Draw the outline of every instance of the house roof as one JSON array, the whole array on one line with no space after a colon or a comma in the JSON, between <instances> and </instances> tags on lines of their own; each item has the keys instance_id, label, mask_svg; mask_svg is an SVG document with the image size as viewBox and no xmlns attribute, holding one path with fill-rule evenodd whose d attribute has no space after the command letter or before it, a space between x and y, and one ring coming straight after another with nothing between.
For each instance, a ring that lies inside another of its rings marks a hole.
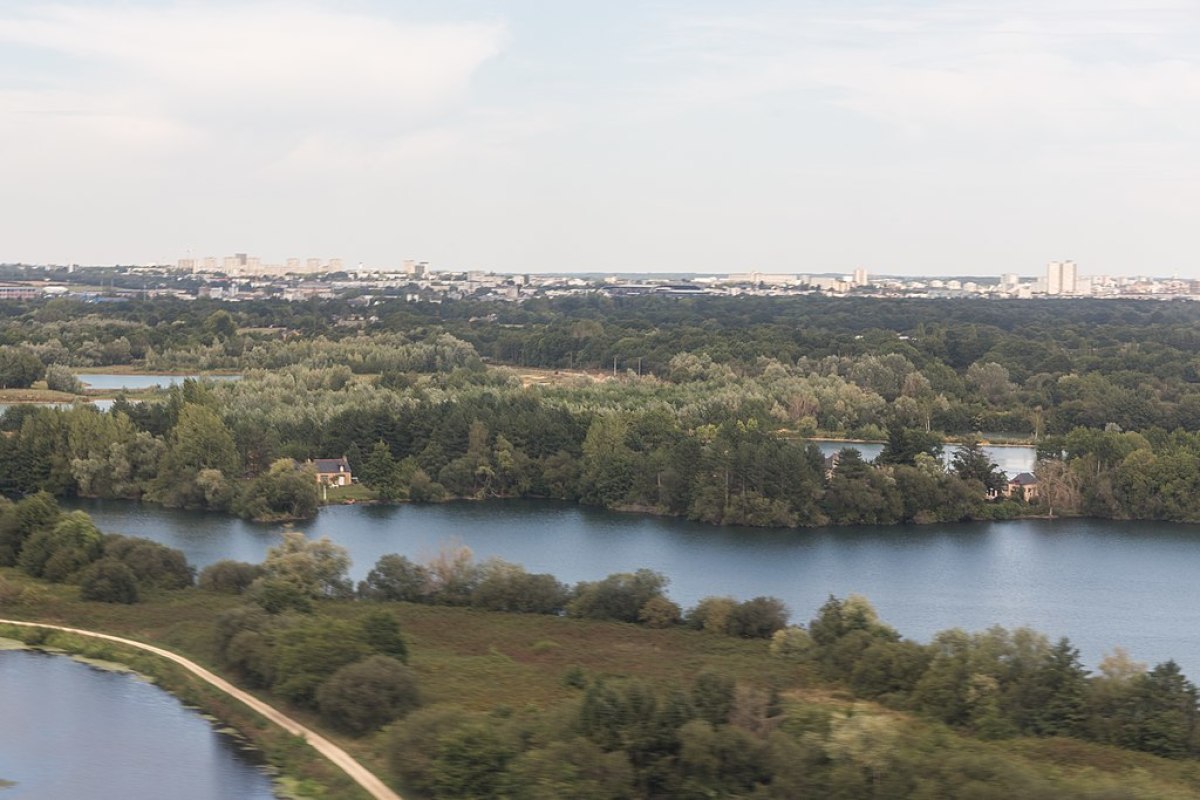
<instances>
[{"instance_id":1,"label":"house roof","mask_svg":"<svg viewBox=\"0 0 1200 800\"><path fill-rule=\"evenodd\" d=\"M1038 481L1036 477L1030 473L1026 472L1022 472L1014 477L1009 483L1021 486L1028 486L1037 485Z\"/></svg>"},{"instance_id":2,"label":"house roof","mask_svg":"<svg viewBox=\"0 0 1200 800\"><path fill-rule=\"evenodd\" d=\"M340 458L320 458L314 459L315 467L318 473L330 473L349 472L350 468L347 460L344 456Z\"/></svg>"}]
</instances>

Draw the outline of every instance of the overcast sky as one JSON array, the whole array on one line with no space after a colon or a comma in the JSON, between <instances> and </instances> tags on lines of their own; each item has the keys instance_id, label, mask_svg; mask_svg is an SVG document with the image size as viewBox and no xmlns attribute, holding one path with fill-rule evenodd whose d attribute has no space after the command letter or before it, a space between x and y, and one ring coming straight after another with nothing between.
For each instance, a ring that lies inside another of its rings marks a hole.
<instances>
[{"instance_id":1,"label":"overcast sky","mask_svg":"<svg viewBox=\"0 0 1200 800\"><path fill-rule=\"evenodd\" d=\"M271 262L312 256L391 267L413 257L439 268L542 271L842 272L858 267L885 274L1036 274L1049 259L1074 258L1083 274L1200 274L1200 0L981 0L977 2L685 1L373 2L35 2L4 0L0 10L0 262L136 263L248 252Z\"/></svg>"}]
</instances>

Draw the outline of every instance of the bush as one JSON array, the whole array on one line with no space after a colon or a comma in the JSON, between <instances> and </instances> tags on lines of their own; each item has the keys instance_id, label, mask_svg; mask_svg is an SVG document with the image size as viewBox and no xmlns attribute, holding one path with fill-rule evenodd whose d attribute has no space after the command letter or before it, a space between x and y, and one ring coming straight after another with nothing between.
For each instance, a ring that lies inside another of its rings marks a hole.
<instances>
[{"instance_id":1,"label":"bush","mask_svg":"<svg viewBox=\"0 0 1200 800\"><path fill-rule=\"evenodd\" d=\"M262 576L252 582L246 591L247 596L270 614L281 614L288 611L295 611L306 614L313 612L313 599L310 593L296 582L285 577Z\"/></svg>"},{"instance_id":2,"label":"bush","mask_svg":"<svg viewBox=\"0 0 1200 800\"><path fill-rule=\"evenodd\" d=\"M311 619L278 632L274 637L274 673L277 679L271 688L276 694L294 703L309 705L315 701L318 688L340 668L358 661L372 654L371 649L363 640L361 630L349 622L327 619Z\"/></svg>"},{"instance_id":3,"label":"bush","mask_svg":"<svg viewBox=\"0 0 1200 800\"><path fill-rule=\"evenodd\" d=\"M720 634L728 634L731 616L737 605L737 601L730 597L720 597L710 596L704 598L692 609L687 613L686 622L692 628Z\"/></svg>"},{"instance_id":4,"label":"bush","mask_svg":"<svg viewBox=\"0 0 1200 800\"><path fill-rule=\"evenodd\" d=\"M639 622L651 628L667 628L679 624L681 620L681 609L677 604L662 596L652 598L644 604L639 613Z\"/></svg>"},{"instance_id":5,"label":"bush","mask_svg":"<svg viewBox=\"0 0 1200 800\"><path fill-rule=\"evenodd\" d=\"M1 346L0 351L0 388L28 388L44 374L45 368L41 361L31 352L25 348L6 346Z\"/></svg>"},{"instance_id":6,"label":"bush","mask_svg":"<svg viewBox=\"0 0 1200 800\"><path fill-rule=\"evenodd\" d=\"M244 487L234 504L234 510L241 516L257 520L270 521L311 518L316 514L319 504L319 495L315 469L310 466L302 466L289 458L276 460L267 471L258 476Z\"/></svg>"},{"instance_id":7,"label":"bush","mask_svg":"<svg viewBox=\"0 0 1200 800\"><path fill-rule=\"evenodd\" d=\"M181 551L144 538L110 535L105 537L104 556L119 560L132 570L140 585L168 589L180 589L190 587L194 581L194 571Z\"/></svg>"},{"instance_id":8,"label":"bush","mask_svg":"<svg viewBox=\"0 0 1200 800\"><path fill-rule=\"evenodd\" d=\"M772 656L786 660L801 661L808 657L812 652L815 646L811 638L803 628L795 626L792 626L778 630L773 634L769 650Z\"/></svg>"},{"instance_id":9,"label":"bush","mask_svg":"<svg viewBox=\"0 0 1200 800\"><path fill-rule=\"evenodd\" d=\"M21 550L18 562L22 570L32 576L52 581L63 581L80 569L101 556L103 537L86 513L77 511L64 515L51 529L43 528L36 531L25 543Z\"/></svg>"},{"instance_id":10,"label":"bush","mask_svg":"<svg viewBox=\"0 0 1200 800\"><path fill-rule=\"evenodd\" d=\"M375 655L355 663L342 667L320 686L317 692L317 704L323 718L332 726L355 735L362 735L407 714L420 704L416 673L395 659L380 655Z\"/></svg>"},{"instance_id":11,"label":"bush","mask_svg":"<svg viewBox=\"0 0 1200 800\"><path fill-rule=\"evenodd\" d=\"M567 602L570 589L549 574L530 574L520 566L507 563L500 559L491 559L480 568L480 580L472 594L471 605L489 610L523 613L560 614Z\"/></svg>"},{"instance_id":12,"label":"bush","mask_svg":"<svg viewBox=\"0 0 1200 800\"><path fill-rule=\"evenodd\" d=\"M408 657L407 646L401 632L399 624L393 616L386 612L380 611L368 614L361 622L362 637L366 644L379 653L394 658L403 663L407 663Z\"/></svg>"},{"instance_id":13,"label":"bush","mask_svg":"<svg viewBox=\"0 0 1200 800\"><path fill-rule=\"evenodd\" d=\"M262 566L226 559L212 564L202 570L198 580L199 587L207 591L232 594L241 594L247 591L253 582L263 574Z\"/></svg>"},{"instance_id":14,"label":"bush","mask_svg":"<svg viewBox=\"0 0 1200 800\"><path fill-rule=\"evenodd\" d=\"M58 364L52 364L46 369L45 378L48 389L73 394L81 394L85 391L83 384L79 381L68 367Z\"/></svg>"},{"instance_id":15,"label":"bush","mask_svg":"<svg viewBox=\"0 0 1200 800\"><path fill-rule=\"evenodd\" d=\"M365 581L359 583L358 592L361 597L375 600L417 602L426 599L429 576L425 568L398 554L388 554L381 557L368 575Z\"/></svg>"},{"instance_id":16,"label":"bush","mask_svg":"<svg viewBox=\"0 0 1200 800\"><path fill-rule=\"evenodd\" d=\"M789 612L785 604L775 597L757 597L737 605L730 614L729 623L729 634L745 638L771 638L775 632L787 627Z\"/></svg>"},{"instance_id":17,"label":"bush","mask_svg":"<svg viewBox=\"0 0 1200 800\"><path fill-rule=\"evenodd\" d=\"M571 616L598 619L606 619L629 622L638 622L641 609L653 598L661 595L667 583L666 577L659 573L643 568L635 573L618 573L596 582L581 582L576 589L576 597L567 605L567 613Z\"/></svg>"},{"instance_id":18,"label":"bush","mask_svg":"<svg viewBox=\"0 0 1200 800\"><path fill-rule=\"evenodd\" d=\"M88 566L80 575L81 599L89 601L130 604L138 602L139 597L137 581L133 571L126 565L114 559L104 558Z\"/></svg>"}]
</instances>

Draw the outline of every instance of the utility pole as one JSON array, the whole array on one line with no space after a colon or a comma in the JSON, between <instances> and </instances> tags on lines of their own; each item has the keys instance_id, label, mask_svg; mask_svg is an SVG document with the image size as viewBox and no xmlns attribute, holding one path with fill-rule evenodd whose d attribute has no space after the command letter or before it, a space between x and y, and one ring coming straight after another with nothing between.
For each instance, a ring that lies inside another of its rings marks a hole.
<instances>
[{"instance_id":1,"label":"utility pole","mask_svg":"<svg viewBox=\"0 0 1200 800\"><path fill-rule=\"evenodd\" d=\"M614 356L613 363L613 376L616 377L617 373L617 356Z\"/></svg>"}]
</instances>

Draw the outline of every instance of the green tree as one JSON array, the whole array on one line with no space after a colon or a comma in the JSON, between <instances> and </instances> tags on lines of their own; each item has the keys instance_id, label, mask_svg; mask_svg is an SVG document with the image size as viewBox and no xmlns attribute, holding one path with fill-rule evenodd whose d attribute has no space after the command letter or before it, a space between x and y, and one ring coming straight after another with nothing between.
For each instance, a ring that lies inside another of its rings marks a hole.
<instances>
[{"instance_id":1,"label":"green tree","mask_svg":"<svg viewBox=\"0 0 1200 800\"><path fill-rule=\"evenodd\" d=\"M1121 714L1122 722L1120 740L1122 746L1172 758L1179 758L1195 752L1197 723L1197 688L1184 676L1175 661L1167 661L1154 667L1151 671L1135 679L1133 690Z\"/></svg>"},{"instance_id":2,"label":"green tree","mask_svg":"<svg viewBox=\"0 0 1200 800\"><path fill-rule=\"evenodd\" d=\"M429 576L426 568L398 554L388 554L380 557L376 564L368 574L366 580L359 583L358 594L362 597L374 600L391 601L420 602L426 599L429 589Z\"/></svg>"},{"instance_id":3,"label":"green tree","mask_svg":"<svg viewBox=\"0 0 1200 800\"><path fill-rule=\"evenodd\" d=\"M283 532L281 542L270 548L262 565L266 578L283 581L292 584L302 593L312 598L329 597L349 597L352 593L352 585L347 576L350 560L346 550L328 539L310 540L300 531L289 530Z\"/></svg>"},{"instance_id":4,"label":"green tree","mask_svg":"<svg viewBox=\"0 0 1200 800\"><path fill-rule=\"evenodd\" d=\"M31 352L25 348L9 346L0 346L0 389L28 388L43 376L45 368L42 362Z\"/></svg>"},{"instance_id":5,"label":"green tree","mask_svg":"<svg viewBox=\"0 0 1200 800\"><path fill-rule=\"evenodd\" d=\"M232 435L219 416L208 406L184 402L179 412L178 422L171 430L166 451L159 466L158 475L151 488L150 497L169 506L223 508L232 501L235 494L228 482L239 473L238 454Z\"/></svg>"},{"instance_id":6,"label":"green tree","mask_svg":"<svg viewBox=\"0 0 1200 800\"><path fill-rule=\"evenodd\" d=\"M227 311L222 309L212 313L204 322L205 333L220 340L229 340L237 334L237 326L231 314Z\"/></svg>"},{"instance_id":7,"label":"green tree","mask_svg":"<svg viewBox=\"0 0 1200 800\"><path fill-rule=\"evenodd\" d=\"M375 490L381 499L392 500L403 497L405 493L400 477L398 466L389 446L384 441L378 441L373 446L362 467L360 474L362 482Z\"/></svg>"},{"instance_id":8,"label":"green tree","mask_svg":"<svg viewBox=\"0 0 1200 800\"><path fill-rule=\"evenodd\" d=\"M569 588L549 574L530 574L522 567L494 558L484 563L478 570L478 581L471 595L471 604L477 607L497 611L524 613L557 614L562 612L570 595Z\"/></svg>"},{"instance_id":9,"label":"green tree","mask_svg":"<svg viewBox=\"0 0 1200 800\"><path fill-rule=\"evenodd\" d=\"M112 603L131 604L138 602L139 598L138 583L133 570L121 562L111 558L102 558L85 568L80 574L80 596L83 600Z\"/></svg>"},{"instance_id":10,"label":"green tree","mask_svg":"<svg viewBox=\"0 0 1200 800\"><path fill-rule=\"evenodd\" d=\"M273 691L288 700L303 705L310 705L315 701L318 687L341 667L354 663L372 654L370 646L363 640L360 627L338 620L318 618L304 621L278 632L275 638L273 671L275 676Z\"/></svg>"},{"instance_id":11,"label":"green tree","mask_svg":"<svg viewBox=\"0 0 1200 800\"><path fill-rule=\"evenodd\" d=\"M22 549L19 560L20 568L32 576L56 582L64 581L93 561L101 557L103 550L103 536L86 513L76 510L62 516L53 528L42 528L33 534Z\"/></svg>"},{"instance_id":12,"label":"green tree","mask_svg":"<svg viewBox=\"0 0 1200 800\"><path fill-rule=\"evenodd\" d=\"M41 491L6 507L0 513L0 566L15 566L26 541L30 535L39 530L52 527L62 515L55 498L47 492Z\"/></svg>"},{"instance_id":13,"label":"green tree","mask_svg":"<svg viewBox=\"0 0 1200 800\"><path fill-rule=\"evenodd\" d=\"M489 800L503 796L507 767L517 754L517 748L493 727L482 724L468 724L443 735L438 742L438 751L431 770L436 796L466 800Z\"/></svg>"},{"instance_id":14,"label":"green tree","mask_svg":"<svg viewBox=\"0 0 1200 800\"><path fill-rule=\"evenodd\" d=\"M729 634L745 638L771 638L775 632L786 627L790 613L785 604L775 597L757 597L737 605L731 612L729 622Z\"/></svg>"},{"instance_id":15,"label":"green tree","mask_svg":"<svg viewBox=\"0 0 1200 800\"><path fill-rule=\"evenodd\" d=\"M262 575L263 571L260 565L226 559L223 559L206 567L201 571L197 581L200 588L208 591L235 594L241 594L248 590L252 583Z\"/></svg>"},{"instance_id":16,"label":"green tree","mask_svg":"<svg viewBox=\"0 0 1200 800\"><path fill-rule=\"evenodd\" d=\"M923 430L892 425L888 431L888 438L878 458L877 463L886 464L913 464L918 455L927 454L936 459L941 459L943 448L942 435Z\"/></svg>"},{"instance_id":17,"label":"green tree","mask_svg":"<svg viewBox=\"0 0 1200 800\"><path fill-rule=\"evenodd\" d=\"M1005 475L989 457L978 439L973 438L959 445L952 458L951 468L960 479L970 481L978 481L988 490L998 493L1005 488L1007 481Z\"/></svg>"},{"instance_id":18,"label":"green tree","mask_svg":"<svg viewBox=\"0 0 1200 800\"><path fill-rule=\"evenodd\" d=\"M669 580L661 574L644 568L634 573L617 573L595 582L582 582L576 586L575 596L567 605L567 612L570 616L631 622L637 622L642 608L653 598L662 595Z\"/></svg>"},{"instance_id":19,"label":"green tree","mask_svg":"<svg viewBox=\"0 0 1200 800\"><path fill-rule=\"evenodd\" d=\"M268 471L258 476L243 488L234 503L234 510L242 516L261 521L272 521L306 519L315 516L319 503L318 487L315 470L310 466L303 466L289 458L275 460Z\"/></svg>"},{"instance_id":20,"label":"green tree","mask_svg":"<svg viewBox=\"0 0 1200 800\"><path fill-rule=\"evenodd\" d=\"M190 587L194 580L194 571L181 551L141 537L127 537L115 534L104 537L103 556L119 561L130 569L141 586L169 589L180 589Z\"/></svg>"},{"instance_id":21,"label":"green tree","mask_svg":"<svg viewBox=\"0 0 1200 800\"><path fill-rule=\"evenodd\" d=\"M336 728L354 735L366 734L412 711L420 702L416 673L398 660L382 655L374 655L354 663L341 667L319 686L316 695L317 705L323 719Z\"/></svg>"},{"instance_id":22,"label":"green tree","mask_svg":"<svg viewBox=\"0 0 1200 800\"><path fill-rule=\"evenodd\" d=\"M51 364L46 368L45 379L49 390L75 394L83 394L84 388L82 383L75 375L69 367L59 364Z\"/></svg>"},{"instance_id":23,"label":"green tree","mask_svg":"<svg viewBox=\"0 0 1200 800\"><path fill-rule=\"evenodd\" d=\"M402 635L399 623L393 615L384 611L372 611L364 617L361 623L363 640L374 650L381 654L397 660L403 663L407 663L408 659L407 645Z\"/></svg>"}]
</instances>

